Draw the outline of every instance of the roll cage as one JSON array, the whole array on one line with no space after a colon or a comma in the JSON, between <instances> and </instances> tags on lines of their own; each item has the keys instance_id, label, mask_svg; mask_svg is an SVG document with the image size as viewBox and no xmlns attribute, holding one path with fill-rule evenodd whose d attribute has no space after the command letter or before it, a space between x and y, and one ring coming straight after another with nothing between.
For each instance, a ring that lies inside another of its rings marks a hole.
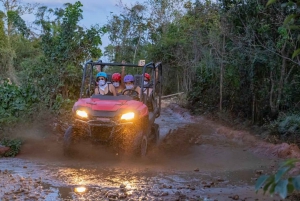
<instances>
[{"instance_id":1,"label":"roll cage","mask_svg":"<svg viewBox=\"0 0 300 201\"><path fill-rule=\"evenodd\" d=\"M145 104L151 99L154 104L154 110L157 109L160 113L161 106L162 84L162 66L161 62L156 63L152 62L148 63L143 66L133 64L113 63L105 63L100 60L96 61L89 60L84 64L82 80L81 88L80 93L80 98L88 98L92 96L94 92L95 84L94 66L99 65L101 66L101 72L105 66L115 67L118 66L133 67L142 68L142 74L140 75L134 75L135 79L135 83L139 77L139 85L140 87L139 100ZM146 87L144 84L144 76L140 76L149 71L150 69L151 75L151 79L150 83ZM150 97L144 97L148 95L143 93L145 88L152 88L152 93L151 91ZM122 97L116 97L117 100ZM112 101L115 98L111 97Z\"/></svg>"}]
</instances>

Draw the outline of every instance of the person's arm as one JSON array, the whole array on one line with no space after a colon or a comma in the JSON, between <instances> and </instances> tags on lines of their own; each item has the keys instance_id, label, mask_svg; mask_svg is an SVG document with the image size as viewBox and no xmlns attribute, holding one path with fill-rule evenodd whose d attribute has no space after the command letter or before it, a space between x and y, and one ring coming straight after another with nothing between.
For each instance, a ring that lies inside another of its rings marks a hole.
<instances>
[{"instance_id":1,"label":"person's arm","mask_svg":"<svg viewBox=\"0 0 300 201\"><path fill-rule=\"evenodd\" d=\"M96 86L94 93L95 95L99 94L99 90L97 90L98 88Z\"/></svg>"},{"instance_id":2,"label":"person's arm","mask_svg":"<svg viewBox=\"0 0 300 201\"><path fill-rule=\"evenodd\" d=\"M110 91L114 94L112 95L115 96L117 95L115 87L111 84L110 85L110 89L109 87Z\"/></svg>"},{"instance_id":3,"label":"person's arm","mask_svg":"<svg viewBox=\"0 0 300 201\"><path fill-rule=\"evenodd\" d=\"M150 96L153 90L152 88L147 88L147 96Z\"/></svg>"},{"instance_id":4,"label":"person's arm","mask_svg":"<svg viewBox=\"0 0 300 201\"><path fill-rule=\"evenodd\" d=\"M124 79L125 75L125 66L122 66L121 77L121 85L124 89L125 87ZM122 64L125 64L126 63L123 59L122 62Z\"/></svg>"},{"instance_id":5,"label":"person's arm","mask_svg":"<svg viewBox=\"0 0 300 201\"><path fill-rule=\"evenodd\" d=\"M140 91L141 89L138 85L135 89L136 92L137 90L138 94L140 94Z\"/></svg>"},{"instance_id":6,"label":"person's arm","mask_svg":"<svg viewBox=\"0 0 300 201\"><path fill-rule=\"evenodd\" d=\"M96 65L97 72L101 72L101 65Z\"/></svg>"}]
</instances>

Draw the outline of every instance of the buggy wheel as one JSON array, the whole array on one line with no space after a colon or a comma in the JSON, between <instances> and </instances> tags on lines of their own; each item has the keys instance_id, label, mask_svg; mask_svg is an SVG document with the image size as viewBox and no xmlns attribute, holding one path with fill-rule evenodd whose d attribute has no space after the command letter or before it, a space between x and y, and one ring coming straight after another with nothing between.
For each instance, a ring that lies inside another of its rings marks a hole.
<instances>
[{"instance_id":1,"label":"buggy wheel","mask_svg":"<svg viewBox=\"0 0 300 201\"><path fill-rule=\"evenodd\" d=\"M155 123L154 123L151 129L151 133L153 141L152 140L153 144L154 145L158 145L160 133L159 130L159 125Z\"/></svg>"},{"instance_id":2,"label":"buggy wheel","mask_svg":"<svg viewBox=\"0 0 300 201\"><path fill-rule=\"evenodd\" d=\"M142 130L136 134L136 135L134 140L132 141L131 146L129 149L129 151L130 155L139 158L144 158L146 156L148 149L148 139L146 135L144 134Z\"/></svg>"},{"instance_id":3,"label":"buggy wheel","mask_svg":"<svg viewBox=\"0 0 300 201\"><path fill-rule=\"evenodd\" d=\"M70 157L74 156L75 152L74 147L74 142L75 134L73 126L70 126L66 131L64 135L63 142L63 152L65 156Z\"/></svg>"},{"instance_id":4,"label":"buggy wheel","mask_svg":"<svg viewBox=\"0 0 300 201\"><path fill-rule=\"evenodd\" d=\"M140 149L140 154L141 158L145 157L147 153L148 147L148 141L146 135L143 135L141 140Z\"/></svg>"}]
</instances>

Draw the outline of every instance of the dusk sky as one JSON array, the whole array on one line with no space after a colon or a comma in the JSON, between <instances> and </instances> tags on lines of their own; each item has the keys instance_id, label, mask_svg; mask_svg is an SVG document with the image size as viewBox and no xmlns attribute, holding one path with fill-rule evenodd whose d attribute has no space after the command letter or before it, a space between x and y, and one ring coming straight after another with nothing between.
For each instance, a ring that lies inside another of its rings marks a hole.
<instances>
[{"instance_id":1,"label":"dusk sky","mask_svg":"<svg viewBox=\"0 0 300 201\"><path fill-rule=\"evenodd\" d=\"M88 27L93 24L97 24L97 23L101 25L105 24L107 20L107 17L112 13L110 12L116 13L120 13L120 8L116 6L119 4L120 0L82 0L80 1L83 5L83 16L84 18L81 23L85 24ZM24 0L21 2L28 3L38 3L52 8L63 7L63 4L68 3L74 3L79 0ZM132 4L136 2L144 2L141 0L122 0L123 4L131 5ZM27 20L30 20L29 16Z\"/></svg>"},{"instance_id":2,"label":"dusk sky","mask_svg":"<svg viewBox=\"0 0 300 201\"><path fill-rule=\"evenodd\" d=\"M85 27L88 28L92 25L98 24L101 26L105 24L106 24L108 16L112 15L111 11L114 14L118 14L122 10L116 5L120 3L120 0L82 0L80 1L83 5L83 20L81 20L80 25ZM74 3L79 0L20 0L24 3L38 3L42 6L43 5L48 7L55 8L63 7L63 4L68 3ZM21 17L28 23L33 22L35 18L34 15L25 15ZM144 0L122 0L122 3L127 5L131 5L135 3L136 2L144 2ZM102 39L103 44L101 48L103 50L105 46L107 46L109 42L107 36L103 36ZM2 6L1 4L0 8L2 11Z\"/></svg>"}]
</instances>

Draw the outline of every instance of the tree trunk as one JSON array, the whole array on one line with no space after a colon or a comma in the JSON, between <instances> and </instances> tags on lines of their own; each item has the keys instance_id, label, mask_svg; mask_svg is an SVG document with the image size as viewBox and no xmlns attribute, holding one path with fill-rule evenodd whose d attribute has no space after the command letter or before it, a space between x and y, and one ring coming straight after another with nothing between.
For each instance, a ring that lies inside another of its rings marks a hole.
<instances>
[{"instance_id":1,"label":"tree trunk","mask_svg":"<svg viewBox=\"0 0 300 201\"><path fill-rule=\"evenodd\" d=\"M276 107L273 101L274 99L274 95L275 97L274 92L274 87L275 83L274 82L272 68L270 71L270 81L271 83L270 96L269 102L270 106L272 115L274 112L275 114L276 108Z\"/></svg>"},{"instance_id":2,"label":"tree trunk","mask_svg":"<svg viewBox=\"0 0 300 201\"><path fill-rule=\"evenodd\" d=\"M180 92L180 82L178 72L177 75L177 92Z\"/></svg>"},{"instance_id":3,"label":"tree trunk","mask_svg":"<svg viewBox=\"0 0 300 201\"><path fill-rule=\"evenodd\" d=\"M284 84L286 69L287 61L285 56L283 53L284 57L282 57L282 64L281 68L280 77L278 89L278 94L277 99L275 104L276 106L276 110L279 111L279 108L281 100L283 90L284 86Z\"/></svg>"},{"instance_id":4,"label":"tree trunk","mask_svg":"<svg viewBox=\"0 0 300 201\"><path fill-rule=\"evenodd\" d=\"M219 107L219 111L222 112L222 108L223 96L223 80L224 76L223 78L224 70L224 62L225 46L225 35L223 35L223 42L222 53L222 57L220 69L220 98Z\"/></svg>"},{"instance_id":5,"label":"tree trunk","mask_svg":"<svg viewBox=\"0 0 300 201\"><path fill-rule=\"evenodd\" d=\"M253 125L255 121L255 113L256 99L255 93L253 93L252 100L252 121L251 119L252 123Z\"/></svg>"},{"instance_id":6,"label":"tree trunk","mask_svg":"<svg viewBox=\"0 0 300 201\"><path fill-rule=\"evenodd\" d=\"M282 63L280 71L280 77L278 85L277 90L274 89L274 85L275 87L272 71L270 73L271 86L270 95L271 118L276 118L278 114L279 110L280 102L281 104L281 99L285 82L286 69L287 61L286 57L285 48L286 44L284 44L283 48L282 46L281 54L283 55L282 59ZM277 93L274 92L276 91Z\"/></svg>"}]
</instances>

